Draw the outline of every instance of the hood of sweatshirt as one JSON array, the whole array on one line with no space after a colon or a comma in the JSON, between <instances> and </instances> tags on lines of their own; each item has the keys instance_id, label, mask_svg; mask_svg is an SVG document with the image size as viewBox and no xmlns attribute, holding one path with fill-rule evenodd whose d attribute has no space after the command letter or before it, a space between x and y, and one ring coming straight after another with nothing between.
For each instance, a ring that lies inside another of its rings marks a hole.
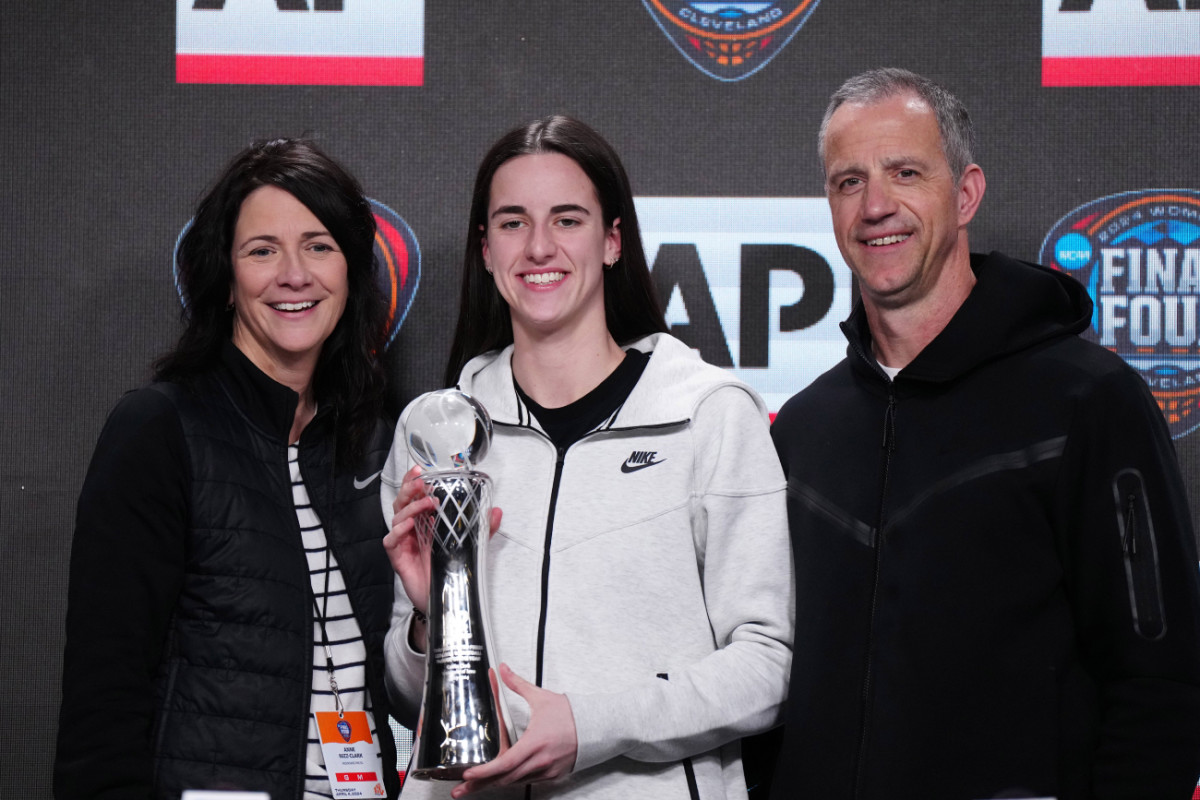
<instances>
[{"instance_id":1,"label":"hood of sweatshirt","mask_svg":"<svg viewBox=\"0 0 1200 800\"><path fill-rule=\"evenodd\" d=\"M1093 307L1084 287L1068 275L1042 266L1010 258L997 251L986 255L971 254L971 266L977 281L968 297L943 330L899 374L906 379L933 382L953 380L989 362L1057 338L1079 334L1090 325ZM852 364L876 374L878 370L872 356L871 335L864 310L859 300L848 319L840 325L850 344L848 355Z\"/></svg>"}]
</instances>

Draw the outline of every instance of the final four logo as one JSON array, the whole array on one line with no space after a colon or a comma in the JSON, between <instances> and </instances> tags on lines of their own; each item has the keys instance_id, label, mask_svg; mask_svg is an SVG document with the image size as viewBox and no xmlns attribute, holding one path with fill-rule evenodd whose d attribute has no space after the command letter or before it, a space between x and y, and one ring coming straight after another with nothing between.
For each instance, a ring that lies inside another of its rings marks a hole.
<instances>
[{"instance_id":1,"label":"final four logo","mask_svg":"<svg viewBox=\"0 0 1200 800\"><path fill-rule=\"evenodd\" d=\"M1042 245L1040 261L1073 275L1084 284L1096 307L1087 337L1118 353L1143 376L1164 413L1174 438L1179 438L1200 427L1200 332L1197 313L1200 302L1200 190L1143 190L1107 196L1078 207L1055 225Z\"/></svg>"},{"instance_id":2,"label":"final four logo","mask_svg":"<svg viewBox=\"0 0 1200 800\"><path fill-rule=\"evenodd\" d=\"M419 284L421 262L419 246L415 236L407 224L397 213L381 203L369 199L377 225L375 244L375 255L379 265L378 279L388 302L387 332L385 347L390 346L401 326L410 308Z\"/></svg>"},{"instance_id":3,"label":"final four logo","mask_svg":"<svg viewBox=\"0 0 1200 800\"><path fill-rule=\"evenodd\" d=\"M381 203L368 198L377 227L374 249L374 254L378 265L377 282L387 302L388 310L386 324L385 348L391 345L410 308L419 284L421 263L419 244L410 227L397 213ZM186 305L177 270L178 248L183 237L192 224L190 219L177 238L172 256L172 272L181 302Z\"/></svg>"},{"instance_id":4,"label":"final four logo","mask_svg":"<svg viewBox=\"0 0 1200 800\"><path fill-rule=\"evenodd\" d=\"M676 0L642 0L661 29L681 53L703 72L721 81L736 81L747 77L762 68L789 43L818 4L819 0L790 0L786 2L680 2Z\"/></svg>"}]
</instances>

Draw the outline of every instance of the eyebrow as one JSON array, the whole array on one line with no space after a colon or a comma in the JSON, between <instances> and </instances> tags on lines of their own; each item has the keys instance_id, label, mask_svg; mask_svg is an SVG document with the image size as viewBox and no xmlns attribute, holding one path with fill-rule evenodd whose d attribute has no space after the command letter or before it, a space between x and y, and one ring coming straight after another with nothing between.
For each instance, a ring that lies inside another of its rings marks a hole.
<instances>
[{"instance_id":1,"label":"eyebrow","mask_svg":"<svg viewBox=\"0 0 1200 800\"><path fill-rule=\"evenodd\" d=\"M575 204L562 204L551 207L550 213L556 214L572 212L590 215L590 211L585 207ZM508 214L524 214L528 212L524 206L516 205L498 207L491 215L493 218L499 215Z\"/></svg>"},{"instance_id":2,"label":"eyebrow","mask_svg":"<svg viewBox=\"0 0 1200 800\"><path fill-rule=\"evenodd\" d=\"M254 241L262 241L274 244L280 244L281 238L268 234L256 234L246 237L239 245L239 247ZM320 230L318 231L306 231L301 234L301 240L307 240L331 235L327 230Z\"/></svg>"},{"instance_id":3,"label":"eyebrow","mask_svg":"<svg viewBox=\"0 0 1200 800\"><path fill-rule=\"evenodd\" d=\"M923 169L928 166L924 160L913 156L901 156L889 159L882 162L885 169L896 169L909 166L919 167Z\"/></svg>"},{"instance_id":4,"label":"eyebrow","mask_svg":"<svg viewBox=\"0 0 1200 800\"><path fill-rule=\"evenodd\" d=\"M923 170L927 170L929 166L925 160L909 155L901 155L884 160L881 165L886 170L893 170L911 166ZM846 176L864 174L869 168L858 162L852 162L844 165L834 171L827 172L826 177L827 181Z\"/></svg>"}]
</instances>

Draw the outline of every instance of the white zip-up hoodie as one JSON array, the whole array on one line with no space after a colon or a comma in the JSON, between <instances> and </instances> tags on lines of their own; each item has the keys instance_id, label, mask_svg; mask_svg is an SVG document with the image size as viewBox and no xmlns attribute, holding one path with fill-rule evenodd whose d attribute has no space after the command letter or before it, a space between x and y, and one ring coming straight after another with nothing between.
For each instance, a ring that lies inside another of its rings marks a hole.
<instances>
[{"instance_id":1,"label":"white zip-up hoodie","mask_svg":"<svg viewBox=\"0 0 1200 800\"><path fill-rule=\"evenodd\" d=\"M494 505L504 510L502 526L489 543L487 585L494 648L498 659L532 682L541 662L544 688L568 695L577 730L578 751L573 773L557 782L534 784L532 797L644 800L746 798L738 739L777 724L786 695L794 624L794 587L786 515L784 478L771 441L764 405L752 390L725 371L705 363L684 344L664 333L631 344L652 357L625 403L600 426L560 454L516 394L511 368L512 347L474 358L464 367L459 386L489 409L495 432L490 453L479 468L494 480ZM385 648L392 701L415 720L423 688L424 658L407 644L412 605L397 579L396 602ZM410 464L402 434L405 412L382 477L383 511L390 524L392 501ZM448 797L453 784L410 779L402 792L403 799ZM505 688L507 706L519 735L528 723L528 705ZM480 793L480 798L525 797L522 788ZM545 624L542 653L538 646L540 624Z\"/></svg>"}]
</instances>

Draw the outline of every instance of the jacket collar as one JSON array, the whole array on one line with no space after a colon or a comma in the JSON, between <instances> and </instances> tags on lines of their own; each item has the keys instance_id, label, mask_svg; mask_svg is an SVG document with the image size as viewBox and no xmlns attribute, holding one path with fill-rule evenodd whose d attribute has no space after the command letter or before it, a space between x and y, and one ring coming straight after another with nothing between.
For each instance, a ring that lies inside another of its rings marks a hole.
<instances>
[{"instance_id":1,"label":"jacket collar","mask_svg":"<svg viewBox=\"0 0 1200 800\"><path fill-rule=\"evenodd\" d=\"M626 345L651 355L642 376L618 412L610 427L650 426L674 424L689 421L696 405L703 396L723 385L742 385L731 373L703 362L695 351L668 334L658 332ZM523 408L515 389L511 363L513 346L504 349L477 356L465 365L459 379L459 388L483 402L493 420L501 424L532 425L529 412Z\"/></svg>"},{"instance_id":2,"label":"jacket collar","mask_svg":"<svg viewBox=\"0 0 1200 800\"><path fill-rule=\"evenodd\" d=\"M1083 286L1067 275L1038 265L1013 259L994 251L987 255L971 254L971 267L976 276L976 283L968 297L943 330L896 377L935 383L952 380L986 363L1050 340L1080 333L1091 323L1092 303ZM841 328L849 341L848 357L856 368L882 377L873 355L871 334L860 299Z\"/></svg>"},{"instance_id":3,"label":"jacket collar","mask_svg":"<svg viewBox=\"0 0 1200 800\"><path fill-rule=\"evenodd\" d=\"M261 370L228 339L223 345L219 361L215 370L215 376L236 408L245 416L250 423L271 436L287 444L300 396L291 388L277 382Z\"/></svg>"}]
</instances>

